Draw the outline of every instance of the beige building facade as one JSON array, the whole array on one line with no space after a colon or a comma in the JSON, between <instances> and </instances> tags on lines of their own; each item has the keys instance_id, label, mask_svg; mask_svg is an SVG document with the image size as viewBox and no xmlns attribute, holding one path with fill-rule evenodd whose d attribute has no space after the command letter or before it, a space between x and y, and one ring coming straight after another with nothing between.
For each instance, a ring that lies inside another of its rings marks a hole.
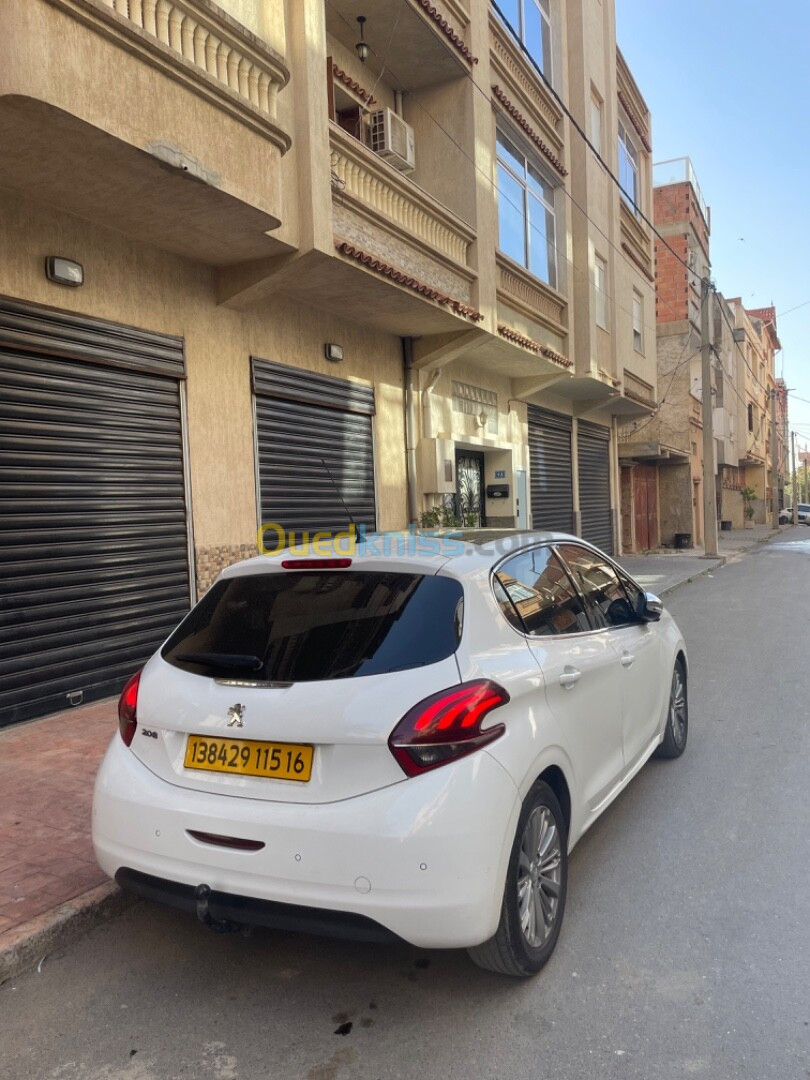
<instances>
[{"instance_id":1,"label":"beige building facade","mask_svg":"<svg viewBox=\"0 0 810 1080\"><path fill-rule=\"evenodd\" d=\"M657 400L652 239L643 217L651 208L650 113L616 46L613 4L604 0L528 0L500 6L511 27L484 0L377 0L368 7L346 0L34 0L0 4L0 371L9 408L3 414L4 555L14 583L7 637L25 641L2 674L0 724L112 693L230 561L256 552L258 526L273 522L295 537L317 529L392 530L442 515L489 527L567 527L618 551L619 505L618 421L648 414ZM562 101L624 188L620 192L569 119ZM364 64L356 48L361 35L369 48Z\"/></svg>"}]
</instances>

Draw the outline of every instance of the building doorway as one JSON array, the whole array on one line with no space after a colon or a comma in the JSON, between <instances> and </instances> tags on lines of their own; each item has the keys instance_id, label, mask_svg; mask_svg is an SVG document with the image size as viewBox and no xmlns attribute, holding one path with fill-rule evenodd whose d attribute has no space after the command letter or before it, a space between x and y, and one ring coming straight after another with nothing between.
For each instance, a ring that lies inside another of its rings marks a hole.
<instances>
[{"instance_id":1,"label":"building doorway","mask_svg":"<svg viewBox=\"0 0 810 1080\"><path fill-rule=\"evenodd\" d=\"M638 466L633 470L636 549L640 551L649 550L658 546L657 493L657 474L655 466Z\"/></svg>"},{"instance_id":2,"label":"building doorway","mask_svg":"<svg viewBox=\"0 0 810 1080\"><path fill-rule=\"evenodd\" d=\"M456 452L456 514L464 524L470 527L482 527L486 524L483 506L484 474L484 454L480 452L464 450Z\"/></svg>"}]
</instances>

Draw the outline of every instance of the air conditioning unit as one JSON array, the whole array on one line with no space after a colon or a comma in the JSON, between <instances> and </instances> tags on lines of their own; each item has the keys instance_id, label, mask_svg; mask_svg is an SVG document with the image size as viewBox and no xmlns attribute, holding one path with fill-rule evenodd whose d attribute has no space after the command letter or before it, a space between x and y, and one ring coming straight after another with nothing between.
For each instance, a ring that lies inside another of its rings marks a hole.
<instances>
[{"instance_id":1,"label":"air conditioning unit","mask_svg":"<svg viewBox=\"0 0 810 1080\"><path fill-rule=\"evenodd\" d=\"M385 108L371 114L371 149L400 171L409 172L415 168L415 146L413 129L391 109Z\"/></svg>"}]
</instances>

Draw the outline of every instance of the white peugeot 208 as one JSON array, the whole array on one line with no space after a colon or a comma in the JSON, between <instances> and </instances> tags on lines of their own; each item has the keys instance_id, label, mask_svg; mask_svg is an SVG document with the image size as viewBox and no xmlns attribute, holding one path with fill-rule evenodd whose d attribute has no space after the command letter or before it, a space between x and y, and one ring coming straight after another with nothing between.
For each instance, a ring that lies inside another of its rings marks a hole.
<instances>
[{"instance_id":1,"label":"white peugeot 208","mask_svg":"<svg viewBox=\"0 0 810 1080\"><path fill-rule=\"evenodd\" d=\"M261 556L229 567L120 696L119 726L98 773L93 806L93 839L100 866L126 890L192 912L218 930L249 923L378 941L401 939L422 947L466 947L479 966L521 977L538 972L556 947L566 902L568 852L652 754L679 757L687 740L687 659L683 639L671 615L607 556L574 536L514 532L483 544L416 537L376 539L346 555L333 548L327 557Z\"/></svg>"}]
</instances>

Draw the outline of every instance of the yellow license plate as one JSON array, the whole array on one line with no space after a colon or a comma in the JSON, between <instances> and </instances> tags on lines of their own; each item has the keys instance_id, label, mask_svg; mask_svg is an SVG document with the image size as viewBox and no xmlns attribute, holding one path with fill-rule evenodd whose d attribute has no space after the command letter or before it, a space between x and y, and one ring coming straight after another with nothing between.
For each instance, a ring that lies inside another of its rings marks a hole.
<instances>
[{"instance_id":1,"label":"yellow license plate","mask_svg":"<svg viewBox=\"0 0 810 1080\"><path fill-rule=\"evenodd\" d=\"M186 768L208 771L308 782L312 776L313 746L304 745L189 735L184 762Z\"/></svg>"}]
</instances>

